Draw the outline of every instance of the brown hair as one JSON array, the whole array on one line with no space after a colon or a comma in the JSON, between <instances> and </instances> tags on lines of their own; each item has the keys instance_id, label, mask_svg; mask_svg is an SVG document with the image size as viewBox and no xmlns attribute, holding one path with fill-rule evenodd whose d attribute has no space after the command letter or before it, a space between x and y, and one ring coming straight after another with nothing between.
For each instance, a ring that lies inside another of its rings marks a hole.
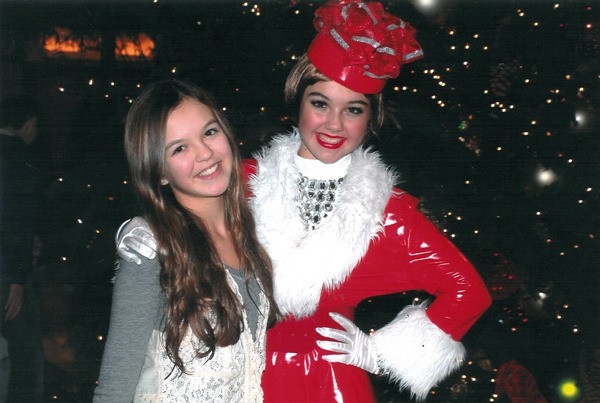
<instances>
[{"instance_id":1,"label":"brown hair","mask_svg":"<svg viewBox=\"0 0 600 403\"><path fill-rule=\"evenodd\" d=\"M136 100L128 113L125 129L125 147L133 183L138 195L145 215L157 241L161 266L160 282L167 299L165 326L167 354L181 371L186 371L178 351L188 328L202 341L203 349L199 347L196 353L199 357L212 357L216 348L231 345L238 341L243 327L241 303L228 284L225 269L201 219L183 207L175 198L169 186L161 186L160 180L163 176L166 126L169 115L184 99L196 100L210 108L229 142L234 158L230 184L224 195L225 222L233 237L242 265L246 270L246 284L251 274L255 275L270 303L271 308L268 314L270 323L274 322L276 309L273 297L272 268L269 258L257 240L255 233L255 224L246 200L245 186L242 179L240 157L231 129L210 95L196 85L180 80L172 79L152 83Z\"/></svg>"},{"instance_id":2,"label":"brown hair","mask_svg":"<svg viewBox=\"0 0 600 403\"><path fill-rule=\"evenodd\" d=\"M295 66L291 70L286 81L284 91L284 98L289 114L294 121L298 122L298 114L303 95L307 87L321 81L333 81L318 70L312 63L305 53L299 59ZM369 133L367 133L366 139L372 135L376 135L383 124L384 118L384 112L383 95L381 92L376 94L363 94L369 99L371 106L371 111L369 121Z\"/></svg>"}]
</instances>

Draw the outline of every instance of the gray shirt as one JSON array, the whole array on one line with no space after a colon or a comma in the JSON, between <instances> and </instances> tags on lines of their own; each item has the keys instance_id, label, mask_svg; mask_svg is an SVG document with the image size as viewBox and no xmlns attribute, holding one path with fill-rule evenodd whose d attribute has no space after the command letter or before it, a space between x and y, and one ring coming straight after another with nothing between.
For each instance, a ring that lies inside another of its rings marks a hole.
<instances>
[{"instance_id":1,"label":"gray shirt","mask_svg":"<svg viewBox=\"0 0 600 403\"><path fill-rule=\"evenodd\" d=\"M118 263L113 294L110 327L103 356L98 386L94 395L94 403L108 403L129 402L133 400L136 389L144 363L146 353L153 329L162 331L162 323L165 312L166 300L159 283L160 265L157 259L148 259L138 254L141 260L141 265L120 259ZM237 283L242 297L252 335L256 334L259 311L257 306L260 302L260 291L256 279L252 275L248 290L243 279L244 272L228 268L230 273Z\"/></svg>"},{"instance_id":2,"label":"gray shirt","mask_svg":"<svg viewBox=\"0 0 600 403\"><path fill-rule=\"evenodd\" d=\"M132 401L144 362L146 352L153 329L159 329L165 307L165 299L159 283L160 265L156 259L151 260L139 255L142 260L142 265L120 259L118 263L114 286L109 334L107 338L103 356L98 386L95 391L94 402L103 402L112 403Z\"/></svg>"},{"instance_id":3,"label":"gray shirt","mask_svg":"<svg viewBox=\"0 0 600 403\"><path fill-rule=\"evenodd\" d=\"M225 266L236 282L243 300L243 308L246 312L248 324L252 335L255 335L258 324L258 320L259 310L258 306L260 302L260 291L258 283L255 276L251 275L249 280L248 287L246 287L245 278L245 269L236 270L226 265Z\"/></svg>"}]
</instances>

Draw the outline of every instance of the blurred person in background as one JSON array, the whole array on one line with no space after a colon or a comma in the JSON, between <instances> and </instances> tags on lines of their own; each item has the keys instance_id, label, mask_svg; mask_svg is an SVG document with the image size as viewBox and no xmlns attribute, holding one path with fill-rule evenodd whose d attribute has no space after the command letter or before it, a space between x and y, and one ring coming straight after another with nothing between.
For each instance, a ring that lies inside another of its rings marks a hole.
<instances>
[{"instance_id":1,"label":"blurred person in background","mask_svg":"<svg viewBox=\"0 0 600 403\"><path fill-rule=\"evenodd\" d=\"M0 301L3 309L0 321L0 331L6 342L7 349L3 351L3 346L0 341L0 357L7 352L10 368L8 377L2 375L2 382L8 382L7 402L35 402L42 401L43 391L43 355L41 347L39 309L31 284L31 274L33 266L33 250L38 201L39 173L35 165L31 146L37 138L40 113L36 101L24 97L12 97L4 100L0 107L0 176L1 189L0 256ZM8 366L3 364L1 371L7 370Z\"/></svg>"}]
</instances>

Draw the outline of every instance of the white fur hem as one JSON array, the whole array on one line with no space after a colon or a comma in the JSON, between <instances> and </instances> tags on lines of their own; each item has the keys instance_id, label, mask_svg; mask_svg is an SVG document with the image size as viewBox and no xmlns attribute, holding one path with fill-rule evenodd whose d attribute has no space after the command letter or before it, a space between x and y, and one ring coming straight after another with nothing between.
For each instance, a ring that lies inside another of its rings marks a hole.
<instances>
[{"instance_id":1,"label":"white fur hem","mask_svg":"<svg viewBox=\"0 0 600 403\"><path fill-rule=\"evenodd\" d=\"M417 306L406 306L393 321L373 334L371 338L376 348L380 367L384 373L388 373L391 381L397 382L401 389L409 389L413 397L420 401L425 400L431 388L435 386L463 364L465 350L462 344L454 340L431 322L427 316L424 304Z\"/></svg>"}]
</instances>

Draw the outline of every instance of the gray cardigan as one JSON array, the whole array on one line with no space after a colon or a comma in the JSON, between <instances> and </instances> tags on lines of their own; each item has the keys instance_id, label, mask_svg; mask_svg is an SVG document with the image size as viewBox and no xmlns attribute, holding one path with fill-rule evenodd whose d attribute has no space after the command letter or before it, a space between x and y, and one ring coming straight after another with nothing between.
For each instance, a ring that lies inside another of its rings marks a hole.
<instances>
[{"instance_id":1,"label":"gray cardigan","mask_svg":"<svg viewBox=\"0 0 600 403\"><path fill-rule=\"evenodd\" d=\"M205 400L216 401L246 401L251 402L263 400L260 380L265 363L265 341L268 304L264 295L260 292L255 297L258 306L258 315L251 319L258 322L257 327L247 325L251 316L244 310L244 329L237 344L217 349L215 356L209 362L205 359L190 361L191 377L184 374L179 377L176 370L167 378L173 364L166 356L163 339L163 324L166 302L159 283L160 265L157 259L149 259L135 252L142 264L119 259L116 274L109 332L106 342L98 386L95 391L94 403L128 403L134 401L175 401L172 390L178 389L196 396L195 401ZM240 300L247 300L246 290L241 290L232 275L228 273L228 282ZM131 231L135 220L124 228L124 233ZM223 371L227 372L227 380L219 379ZM183 382L189 392L184 391L179 385ZM178 387L170 388L177 378ZM189 349L181 356L185 360L186 352L189 356ZM247 303L246 309L251 308L252 303Z\"/></svg>"},{"instance_id":2,"label":"gray cardigan","mask_svg":"<svg viewBox=\"0 0 600 403\"><path fill-rule=\"evenodd\" d=\"M143 366L150 338L154 330L159 330L161 320L164 315L165 299L159 283L160 265L156 259L150 260L139 255L143 263L139 266L135 263L119 259L114 286L110 325L103 356L99 380L94 396L94 403L107 403L132 402L136 388Z\"/></svg>"}]
</instances>

